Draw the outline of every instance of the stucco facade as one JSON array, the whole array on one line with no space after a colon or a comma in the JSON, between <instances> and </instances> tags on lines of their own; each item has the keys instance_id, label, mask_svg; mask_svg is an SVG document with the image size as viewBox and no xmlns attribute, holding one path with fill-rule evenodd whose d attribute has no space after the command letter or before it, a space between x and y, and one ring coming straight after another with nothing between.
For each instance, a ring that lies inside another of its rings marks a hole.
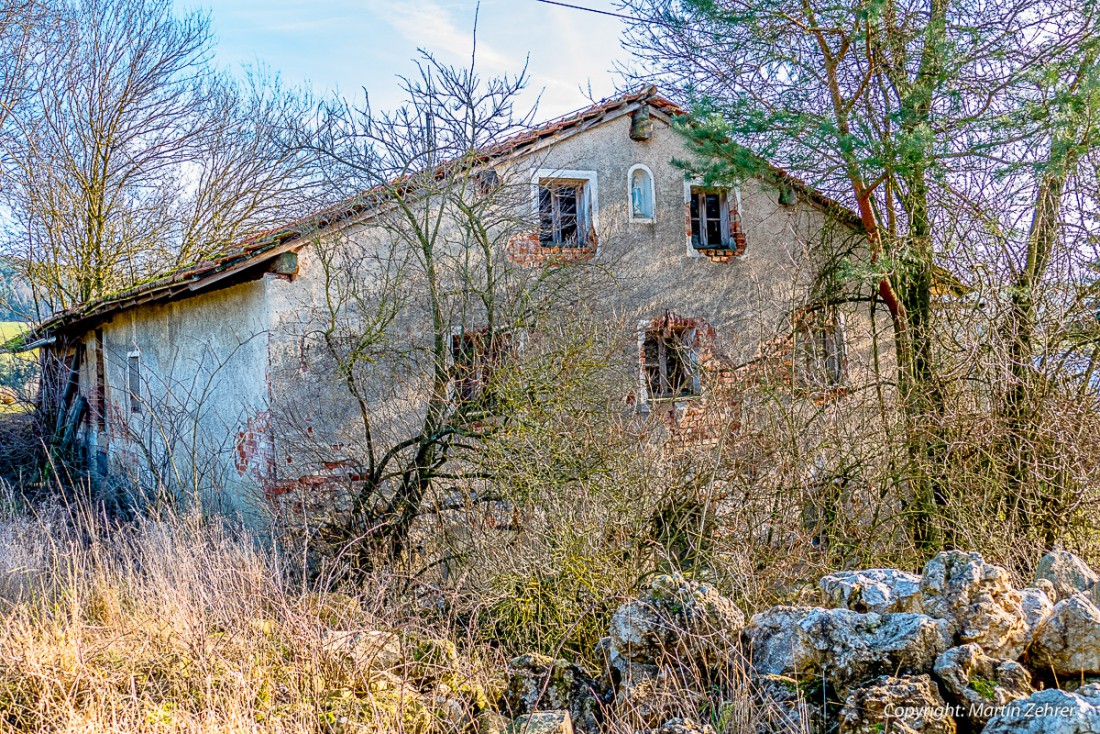
<instances>
[{"instance_id":1,"label":"stucco facade","mask_svg":"<svg viewBox=\"0 0 1100 734\"><path fill-rule=\"evenodd\" d=\"M490 163L495 177L517 190L516 207L526 208L531 228L513 234L497 256L511 269L534 272L547 266L589 268L601 274L598 285L585 291L586 308L606 321L622 371L622 405L672 445L737 440L736 400L718 399L725 388L762 377L785 384L794 398L841 399L848 388L872 380L872 330L887 340L885 319L875 324L864 304L839 306L830 323L831 384L799 390L799 325L814 301L823 262L847 251L855 260L863 256L858 228L840 208L779 176L704 188L672 163L687 156L683 141L669 124L669 106L632 99L597 116L581 116L514 154ZM355 436L358 408L325 365L322 334L332 261L321 254L348 247L375 254L381 269L394 244L369 210L334 225L286 240L277 268L269 263L239 283L230 277L208 291L172 296L170 301L122 308L75 333L65 349L81 349L79 391L90 407L84 427L89 454L101 472L147 483L155 476L174 490L197 493L209 504L260 523L272 497L306 491L334 475ZM368 397L399 436L402 423L421 410L415 380L395 367L385 391ZM539 191L564 181L560 209L581 222L583 245L559 248L544 238L553 196ZM720 195L723 242L716 247L700 246L700 223ZM674 334L690 352L691 365L676 367L655 347L660 334ZM444 315L467 330L477 326L478 314L456 309ZM416 347L415 322L393 327ZM676 394L652 395L663 384ZM375 277L360 257L364 279Z\"/></svg>"}]
</instances>

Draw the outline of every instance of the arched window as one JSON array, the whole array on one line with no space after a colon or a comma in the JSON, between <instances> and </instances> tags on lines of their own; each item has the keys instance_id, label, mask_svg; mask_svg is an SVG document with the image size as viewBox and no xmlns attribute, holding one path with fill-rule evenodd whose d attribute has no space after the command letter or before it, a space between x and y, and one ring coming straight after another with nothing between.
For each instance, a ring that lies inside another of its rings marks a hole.
<instances>
[{"instance_id":1,"label":"arched window","mask_svg":"<svg viewBox=\"0 0 1100 734\"><path fill-rule=\"evenodd\" d=\"M649 168L641 164L632 167L629 172L630 204L630 219L634 221L651 222L655 219L655 204L653 175Z\"/></svg>"}]
</instances>

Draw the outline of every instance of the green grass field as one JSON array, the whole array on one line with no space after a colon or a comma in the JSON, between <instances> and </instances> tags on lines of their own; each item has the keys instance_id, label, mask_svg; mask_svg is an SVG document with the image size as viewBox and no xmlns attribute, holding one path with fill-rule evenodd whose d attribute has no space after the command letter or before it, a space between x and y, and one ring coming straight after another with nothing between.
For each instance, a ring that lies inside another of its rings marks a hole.
<instances>
[{"instance_id":1,"label":"green grass field","mask_svg":"<svg viewBox=\"0 0 1100 734\"><path fill-rule=\"evenodd\" d=\"M36 357L34 352L15 355L0 352L0 393L8 393L8 389L14 389L17 393L21 392L17 379L13 374L20 371ZM5 343L27 329L28 325L21 322L0 322L0 344ZM18 403L9 403L4 395L0 394L0 413L22 412L26 408Z\"/></svg>"}]
</instances>

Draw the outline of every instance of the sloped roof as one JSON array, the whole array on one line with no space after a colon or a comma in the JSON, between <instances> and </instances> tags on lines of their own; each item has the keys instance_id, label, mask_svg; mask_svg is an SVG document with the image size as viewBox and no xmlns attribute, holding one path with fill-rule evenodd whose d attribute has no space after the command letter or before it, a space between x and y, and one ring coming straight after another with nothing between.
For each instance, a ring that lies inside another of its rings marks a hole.
<instances>
[{"instance_id":1,"label":"sloped roof","mask_svg":"<svg viewBox=\"0 0 1100 734\"><path fill-rule=\"evenodd\" d=\"M265 267L283 253L301 247L308 237L321 230L347 222L377 207L398 182L372 189L307 216L246 238L226 252L85 304L56 313L19 339L2 346L11 351L26 349L52 335L84 331L122 311L149 303L162 303L196 295L230 279ZM472 164L479 165L519 155L562 134L619 117L647 104L654 109L671 117L688 114L680 106L658 94L656 87L650 86L639 91L608 99L517 134L480 152ZM858 228L862 225L852 211L783 170L765 161L760 163L781 183L791 186L807 199Z\"/></svg>"}]
</instances>

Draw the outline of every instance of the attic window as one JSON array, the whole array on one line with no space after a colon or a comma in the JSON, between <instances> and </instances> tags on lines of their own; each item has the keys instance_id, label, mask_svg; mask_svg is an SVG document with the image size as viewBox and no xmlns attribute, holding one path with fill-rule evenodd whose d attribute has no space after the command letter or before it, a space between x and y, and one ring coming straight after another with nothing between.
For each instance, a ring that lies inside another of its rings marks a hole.
<instances>
[{"instance_id":1,"label":"attic window","mask_svg":"<svg viewBox=\"0 0 1100 734\"><path fill-rule=\"evenodd\" d=\"M539 241L545 247L568 248L586 246L591 218L590 214L587 182L582 180L562 179L540 179L538 189L539 231Z\"/></svg>"},{"instance_id":2,"label":"attic window","mask_svg":"<svg viewBox=\"0 0 1100 734\"><path fill-rule=\"evenodd\" d=\"M690 189L688 205L690 225L690 239L692 247L698 250L731 250L733 254L740 254L744 251L745 239L734 192L727 188L707 188L692 185Z\"/></svg>"},{"instance_id":3,"label":"attic window","mask_svg":"<svg viewBox=\"0 0 1100 734\"><path fill-rule=\"evenodd\" d=\"M663 325L646 329L642 341L642 365L645 387L649 400L672 399L699 395L699 384L697 362L694 346L696 329L689 326Z\"/></svg>"}]
</instances>

